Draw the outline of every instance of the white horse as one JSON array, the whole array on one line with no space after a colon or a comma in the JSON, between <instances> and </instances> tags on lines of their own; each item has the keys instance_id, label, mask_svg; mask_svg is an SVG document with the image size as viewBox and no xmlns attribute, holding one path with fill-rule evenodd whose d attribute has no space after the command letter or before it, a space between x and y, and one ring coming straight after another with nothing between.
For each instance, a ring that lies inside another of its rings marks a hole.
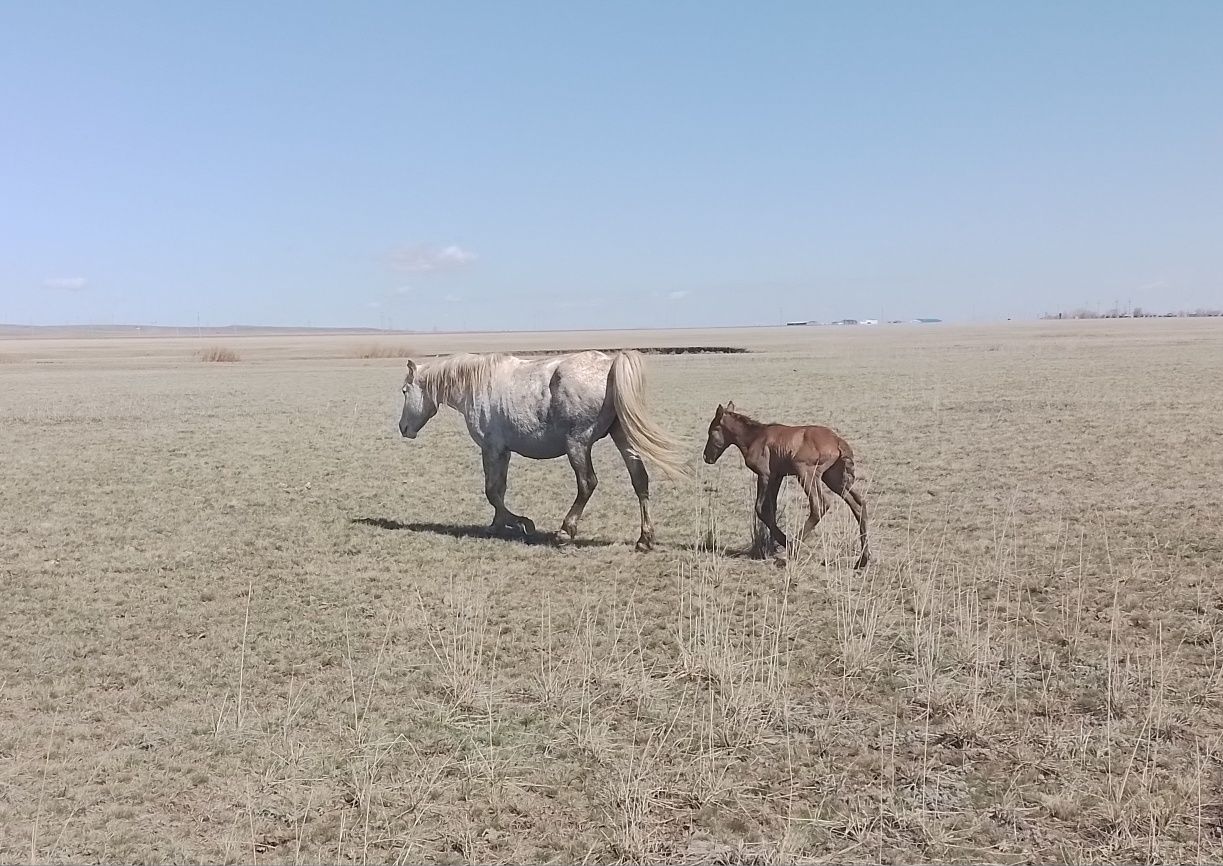
<instances>
[{"instance_id":1,"label":"white horse","mask_svg":"<svg viewBox=\"0 0 1223 866\"><path fill-rule=\"evenodd\" d=\"M641 530L636 550L647 551L653 547L654 532L649 513L649 481L642 457L671 478L689 475L676 442L644 414L643 360L637 351L621 351L612 356L594 350L567 355L531 360L500 354L462 354L419 364L409 359L402 390L405 399L398 428L404 437L413 440L442 403L463 414L469 433L482 450L486 496L494 509L493 528L516 528L530 535L536 531L533 521L510 512L504 502L511 452L535 459L549 459L567 455L576 475L577 495L562 523L561 532L576 539L578 521L597 484L590 453L594 442L610 434L623 457L640 504ZM557 532L557 542L566 540Z\"/></svg>"}]
</instances>

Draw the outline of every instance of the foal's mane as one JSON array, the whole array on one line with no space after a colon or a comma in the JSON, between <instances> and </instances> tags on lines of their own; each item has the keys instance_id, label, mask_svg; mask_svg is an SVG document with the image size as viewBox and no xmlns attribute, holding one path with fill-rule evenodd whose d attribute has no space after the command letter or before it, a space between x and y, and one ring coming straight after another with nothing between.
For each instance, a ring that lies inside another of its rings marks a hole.
<instances>
[{"instance_id":1,"label":"foal's mane","mask_svg":"<svg viewBox=\"0 0 1223 866\"><path fill-rule=\"evenodd\" d=\"M765 426L764 423L744 413L731 410L724 410L724 415L729 416L750 427L758 427Z\"/></svg>"},{"instance_id":2,"label":"foal's mane","mask_svg":"<svg viewBox=\"0 0 1223 866\"><path fill-rule=\"evenodd\" d=\"M509 356L498 353L473 354L463 353L429 362L420 366L417 377L417 382L425 393L435 402L440 404L451 398L467 398L486 387L491 381L494 368Z\"/></svg>"}]
</instances>

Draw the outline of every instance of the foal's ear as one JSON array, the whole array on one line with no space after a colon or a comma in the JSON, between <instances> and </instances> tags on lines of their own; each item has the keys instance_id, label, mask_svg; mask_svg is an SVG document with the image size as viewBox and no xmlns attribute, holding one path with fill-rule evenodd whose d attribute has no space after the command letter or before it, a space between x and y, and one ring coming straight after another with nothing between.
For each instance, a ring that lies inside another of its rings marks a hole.
<instances>
[{"instance_id":1,"label":"foal's ear","mask_svg":"<svg viewBox=\"0 0 1223 866\"><path fill-rule=\"evenodd\" d=\"M724 414L725 408L722 404L719 404L716 410L715 415L715 421L721 418Z\"/></svg>"},{"instance_id":2,"label":"foal's ear","mask_svg":"<svg viewBox=\"0 0 1223 866\"><path fill-rule=\"evenodd\" d=\"M406 381L410 384L414 382L417 370L417 366L414 360L408 359L406 363L407 371Z\"/></svg>"},{"instance_id":3,"label":"foal's ear","mask_svg":"<svg viewBox=\"0 0 1223 866\"><path fill-rule=\"evenodd\" d=\"M735 407L733 400L727 403L726 407L726 411L734 413Z\"/></svg>"}]
</instances>

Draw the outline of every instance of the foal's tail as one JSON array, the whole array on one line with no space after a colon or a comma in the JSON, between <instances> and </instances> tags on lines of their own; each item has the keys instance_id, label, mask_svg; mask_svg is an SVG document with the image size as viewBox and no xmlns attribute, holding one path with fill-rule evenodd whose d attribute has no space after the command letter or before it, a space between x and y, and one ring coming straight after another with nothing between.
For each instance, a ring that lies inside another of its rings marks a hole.
<instances>
[{"instance_id":1,"label":"foal's tail","mask_svg":"<svg viewBox=\"0 0 1223 866\"><path fill-rule=\"evenodd\" d=\"M625 350L617 353L612 362L609 378L609 387L618 420L624 431L630 447L642 458L670 477L675 478L690 477L693 473L684 460L679 443L646 415L644 403L644 373L642 356L637 351Z\"/></svg>"}]
</instances>

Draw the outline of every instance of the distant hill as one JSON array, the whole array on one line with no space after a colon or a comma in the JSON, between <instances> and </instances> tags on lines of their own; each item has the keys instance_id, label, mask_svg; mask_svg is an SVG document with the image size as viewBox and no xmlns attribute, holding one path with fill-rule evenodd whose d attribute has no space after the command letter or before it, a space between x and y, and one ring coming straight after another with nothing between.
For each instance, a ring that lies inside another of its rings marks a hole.
<instances>
[{"instance_id":1,"label":"distant hill","mask_svg":"<svg viewBox=\"0 0 1223 866\"><path fill-rule=\"evenodd\" d=\"M0 324L0 338L65 338L70 339L91 338L182 337L233 337L248 336L339 335L404 334L413 332L370 328L346 328L263 326L182 327L150 325L59 325L41 326Z\"/></svg>"}]
</instances>

